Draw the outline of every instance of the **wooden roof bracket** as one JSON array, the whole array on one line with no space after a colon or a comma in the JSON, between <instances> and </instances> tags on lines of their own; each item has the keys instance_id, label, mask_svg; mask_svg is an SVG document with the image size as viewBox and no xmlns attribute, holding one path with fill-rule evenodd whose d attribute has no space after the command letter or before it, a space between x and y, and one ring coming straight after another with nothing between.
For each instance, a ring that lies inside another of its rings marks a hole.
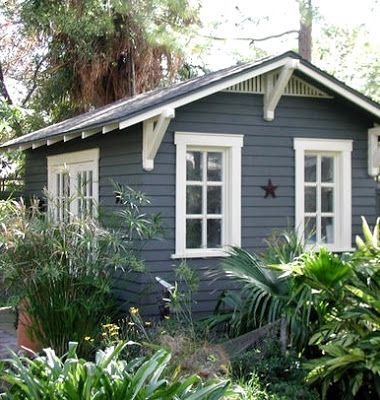
<instances>
[{"instance_id":1,"label":"wooden roof bracket","mask_svg":"<svg viewBox=\"0 0 380 400\"><path fill-rule=\"evenodd\" d=\"M171 120L175 115L175 110L172 108L167 108L161 112L161 114L155 117L148 119L143 122L143 148L142 152L143 166L143 170L150 171L154 169L154 160L161 143Z\"/></svg>"},{"instance_id":2,"label":"wooden roof bracket","mask_svg":"<svg viewBox=\"0 0 380 400\"><path fill-rule=\"evenodd\" d=\"M274 116L275 110L294 71L294 70L298 68L300 64L300 60L290 60L282 67L278 79L274 84L273 74L269 74L265 75L265 82L264 103L263 118L267 121L274 121Z\"/></svg>"},{"instance_id":3,"label":"wooden roof bracket","mask_svg":"<svg viewBox=\"0 0 380 400\"><path fill-rule=\"evenodd\" d=\"M380 135L380 126L376 126L368 130L368 174L373 177L378 176L380 172L379 168L380 164L380 145L379 141Z\"/></svg>"}]
</instances>

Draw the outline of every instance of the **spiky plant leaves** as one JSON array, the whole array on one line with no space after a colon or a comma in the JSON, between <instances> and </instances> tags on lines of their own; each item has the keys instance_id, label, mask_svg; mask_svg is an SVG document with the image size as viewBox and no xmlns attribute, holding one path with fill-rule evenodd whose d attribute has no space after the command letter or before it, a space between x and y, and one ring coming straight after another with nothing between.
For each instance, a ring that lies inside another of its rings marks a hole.
<instances>
[{"instance_id":1,"label":"spiky plant leaves","mask_svg":"<svg viewBox=\"0 0 380 400\"><path fill-rule=\"evenodd\" d=\"M0 377L0 381L8 382L11 386L9 391L2 397L6 399L14 399L18 398L39 399L106 400L144 399L149 400L157 399L200 400L220 400L226 392L229 384L225 381L210 382L203 384L200 378L194 375L184 379L171 381L165 378L165 372L170 360L170 354L164 350L159 350L149 358L132 366L118 357L127 343L120 343L118 346L99 351L94 362L78 359L74 346L70 345L70 350L65 357L59 358L52 349L45 349L45 356L40 356L32 360L14 354Z\"/></svg>"}]
</instances>

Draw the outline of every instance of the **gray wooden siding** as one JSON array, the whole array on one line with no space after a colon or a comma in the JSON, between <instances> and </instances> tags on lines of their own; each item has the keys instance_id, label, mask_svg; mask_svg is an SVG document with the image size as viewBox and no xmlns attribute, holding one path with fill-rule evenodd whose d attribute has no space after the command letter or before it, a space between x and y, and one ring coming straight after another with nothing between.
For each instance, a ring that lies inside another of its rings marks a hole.
<instances>
[{"instance_id":1,"label":"gray wooden siding","mask_svg":"<svg viewBox=\"0 0 380 400\"><path fill-rule=\"evenodd\" d=\"M294 223L294 202L295 194L293 137L344 139L353 139L352 176L353 235L360 233L360 216L365 215L372 224L377 215L375 190L377 184L367 175L367 129L372 126L373 121L350 106L333 99L320 99L283 97L276 110L275 121L266 123L262 117L262 96L232 93L218 93L176 110L176 118L170 125L155 160L155 169L150 172L143 172L141 158L141 125L122 132L95 136L86 140L78 140L28 152L27 163L27 190L29 194L38 192L46 183L46 155L100 146L100 203L109 211L115 207L110 178L122 183L131 185L145 192L152 200L151 212L161 212L166 231L165 239L148 243L142 255L150 271L145 275L131 274L117 280L119 298L143 303L145 314L157 314L161 293L153 278L158 275L169 280L174 281L173 269L181 260L171 260L175 247L175 154L174 131L244 134L242 166L242 247L259 252L264 249L264 240L275 228L285 228ZM201 275L201 284L195 311L201 315L212 311L221 289L229 287L232 282L221 279L215 282L209 275L211 269L220 269L220 259L190 259L188 264L195 267ZM277 187L277 198L264 198L264 193L260 186L265 185L270 177Z\"/></svg>"}]
</instances>

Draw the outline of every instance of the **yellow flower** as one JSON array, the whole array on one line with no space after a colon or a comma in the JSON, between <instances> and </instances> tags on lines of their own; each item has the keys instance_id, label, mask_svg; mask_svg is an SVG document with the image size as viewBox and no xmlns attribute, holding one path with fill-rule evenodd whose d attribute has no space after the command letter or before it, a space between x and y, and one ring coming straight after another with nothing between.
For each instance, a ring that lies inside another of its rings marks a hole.
<instances>
[{"instance_id":1,"label":"yellow flower","mask_svg":"<svg viewBox=\"0 0 380 400\"><path fill-rule=\"evenodd\" d=\"M170 320L170 316L165 315L164 318L164 319L169 320Z\"/></svg>"},{"instance_id":2,"label":"yellow flower","mask_svg":"<svg viewBox=\"0 0 380 400\"><path fill-rule=\"evenodd\" d=\"M91 337L89 336L87 336L83 339L86 341L91 341Z\"/></svg>"},{"instance_id":3,"label":"yellow flower","mask_svg":"<svg viewBox=\"0 0 380 400\"><path fill-rule=\"evenodd\" d=\"M129 310L132 315L137 315L139 313L139 309L136 307L130 307L130 308Z\"/></svg>"},{"instance_id":4,"label":"yellow flower","mask_svg":"<svg viewBox=\"0 0 380 400\"><path fill-rule=\"evenodd\" d=\"M136 324L133 322L128 322L129 327L130 326L134 326Z\"/></svg>"},{"instance_id":5,"label":"yellow flower","mask_svg":"<svg viewBox=\"0 0 380 400\"><path fill-rule=\"evenodd\" d=\"M152 322L150 321L146 321L145 324L145 326L151 326L152 324Z\"/></svg>"}]
</instances>

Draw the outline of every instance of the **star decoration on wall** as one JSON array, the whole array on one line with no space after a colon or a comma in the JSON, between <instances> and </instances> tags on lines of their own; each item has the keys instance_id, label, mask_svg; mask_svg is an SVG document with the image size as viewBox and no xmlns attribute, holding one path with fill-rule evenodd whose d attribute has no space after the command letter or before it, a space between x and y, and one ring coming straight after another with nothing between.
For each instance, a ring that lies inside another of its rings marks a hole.
<instances>
[{"instance_id":1,"label":"star decoration on wall","mask_svg":"<svg viewBox=\"0 0 380 400\"><path fill-rule=\"evenodd\" d=\"M261 186L261 188L265 191L265 195L264 198L271 196L274 198L276 198L276 195L275 190L276 190L278 186L273 185L271 179L268 179L268 184L265 186Z\"/></svg>"}]
</instances>

